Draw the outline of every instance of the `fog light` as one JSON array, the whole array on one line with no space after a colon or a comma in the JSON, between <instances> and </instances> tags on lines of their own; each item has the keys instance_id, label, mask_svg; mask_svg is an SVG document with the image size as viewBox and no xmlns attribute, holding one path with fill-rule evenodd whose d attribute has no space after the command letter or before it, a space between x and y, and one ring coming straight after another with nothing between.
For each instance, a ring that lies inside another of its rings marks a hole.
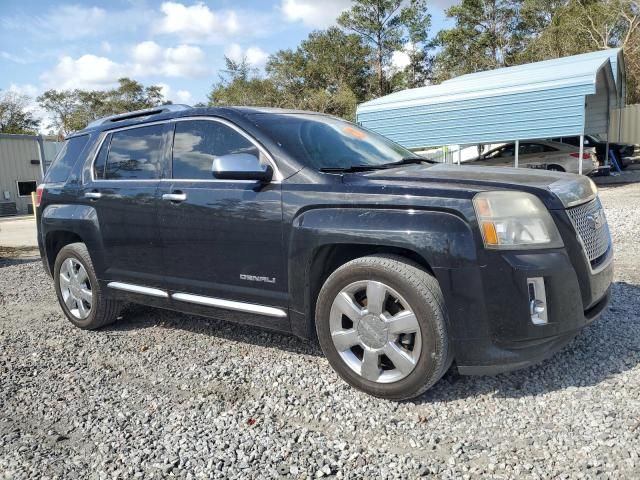
<instances>
[{"instance_id":1,"label":"fog light","mask_svg":"<svg viewBox=\"0 0 640 480\"><path fill-rule=\"evenodd\" d=\"M545 288L543 277L527 278L529 301L530 318L533 324L538 325L547 324L548 321Z\"/></svg>"}]
</instances>

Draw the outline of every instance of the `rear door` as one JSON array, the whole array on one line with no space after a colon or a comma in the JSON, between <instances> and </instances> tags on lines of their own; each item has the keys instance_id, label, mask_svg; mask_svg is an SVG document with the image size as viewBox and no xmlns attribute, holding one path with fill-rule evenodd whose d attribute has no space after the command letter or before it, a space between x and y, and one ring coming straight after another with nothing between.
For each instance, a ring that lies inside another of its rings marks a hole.
<instances>
[{"instance_id":1,"label":"rear door","mask_svg":"<svg viewBox=\"0 0 640 480\"><path fill-rule=\"evenodd\" d=\"M104 280L118 281L143 286L163 286L162 251L157 223L159 185L168 163L167 151L170 123L161 123L112 131L104 137L94 162L91 182L85 185L84 200L96 209L103 243L101 249L104 253Z\"/></svg>"},{"instance_id":2,"label":"rear door","mask_svg":"<svg viewBox=\"0 0 640 480\"><path fill-rule=\"evenodd\" d=\"M192 294L207 298L190 298L195 303L216 306L232 301L286 309L288 288L286 262L283 244L281 185L277 179L267 184L251 180L222 180L213 178L212 161L218 156L237 153L247 153L273 165L266 151L236 126L222 119L204 118L175 121L175 134L173 143L171 180L162 182L160 194L160 228L164 249L165 271L170 290L181 293ZM282 317L284 312L279 313L267 307L266 312Z\"/></svg>"}]
</instances>

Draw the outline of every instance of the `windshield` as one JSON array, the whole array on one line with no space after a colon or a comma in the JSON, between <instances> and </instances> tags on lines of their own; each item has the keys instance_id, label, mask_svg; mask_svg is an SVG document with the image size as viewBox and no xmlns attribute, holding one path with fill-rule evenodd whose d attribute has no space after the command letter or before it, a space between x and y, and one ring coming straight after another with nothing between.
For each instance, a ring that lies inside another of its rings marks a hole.
<instances>
[{"instance_id":1,"label":"windshield","mask_svg":"<svg viewBox=\"0 0 640 480\"><path fill-rule=\"evenodd\" d=\"M417 155L382 136L349 122L322 115L289 113L277 114L265 113L248 116L258 128L301 163L318 170L339 169L347 169L359 166L374 167L410 159L421 159Z\"/></svg>"}]
</instances>

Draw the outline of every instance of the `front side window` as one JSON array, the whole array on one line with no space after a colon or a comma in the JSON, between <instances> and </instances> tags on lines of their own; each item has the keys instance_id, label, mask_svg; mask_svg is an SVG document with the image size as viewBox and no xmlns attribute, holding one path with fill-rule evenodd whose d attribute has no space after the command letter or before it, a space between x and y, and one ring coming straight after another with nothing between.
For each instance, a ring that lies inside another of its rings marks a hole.
<instances>
[{"instance_id":1,"label":"front side window","mask_svg":"<svg viewBox=\"0 0 640 480\"><path fill-rule=\"evenodd\" d=\"M176 122L173 149L173 179L213 179L212 166L215 158L225 155L244 153L248 153L260 158L260 151L252 142L232 128L218 121L200 120Z\"/></svg>"},{"instance_id":2,"label":"front side window","mask_svg":"<svg viewBox=\"0 0 640 480\"><path fill-rule=\"evenodd\" d=\"M163 168L163 133L164 125L152 125L113 132L106 160L104 178L112 180L129 179L161 179Z\"/></svg>"},{"instance_id":3,"label":"front side window","mask_svg":"<svg viewBox=\"0 0 640 480\"><path fill-rule=\"evenodd\" d=\"M324 115L299 113L256 113L248 116L255 126L300 162L315 169L349 168L356 166L367 166L373 167L404 160L421 158L408 150L380 135L352 123Z\"/></svg>"}]
</instances>

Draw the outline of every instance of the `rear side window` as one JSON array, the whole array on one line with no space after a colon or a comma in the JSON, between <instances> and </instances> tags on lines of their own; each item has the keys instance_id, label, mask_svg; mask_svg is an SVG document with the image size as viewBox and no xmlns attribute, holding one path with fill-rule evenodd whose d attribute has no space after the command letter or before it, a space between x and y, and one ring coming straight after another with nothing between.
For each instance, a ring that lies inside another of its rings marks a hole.
<instances>
[{"instance_id":1,"label":"rear side window","mask_svg":"<svg viewBox=\"0 0 640 480\"><path fill-rule=\"evenodd\" d=\"M88 141L89 135L83 135L66 140L60 152L46 173L45 180L46 183L56 183L65 182Z\"/></svg>"},{"instance_id":2,"label":"rear side window","mask_svg":"<svg viewBox=\"0 0 640 480\"><path fill-rule=\"evenodd\" d=\"M260 158L260 153L257 147L245 137L227 125L215 121L200 120L176 122L173 151L173 179L213 179L212 171L213 161L216 157L229 154L248 153Z\"/></svg>"},{"instance_id":3,"label":"rear side window","mask_svg":"<svg viewBox=\"0 0 640 480\"><path fill-rule=\"evenodd\" d=\"M106 160L104 179L161 179L163 168L163 133L164 125L151 125L153 126L142 127L114 132L111 135L111 140Z\"/></svg>"}]
</instances>

